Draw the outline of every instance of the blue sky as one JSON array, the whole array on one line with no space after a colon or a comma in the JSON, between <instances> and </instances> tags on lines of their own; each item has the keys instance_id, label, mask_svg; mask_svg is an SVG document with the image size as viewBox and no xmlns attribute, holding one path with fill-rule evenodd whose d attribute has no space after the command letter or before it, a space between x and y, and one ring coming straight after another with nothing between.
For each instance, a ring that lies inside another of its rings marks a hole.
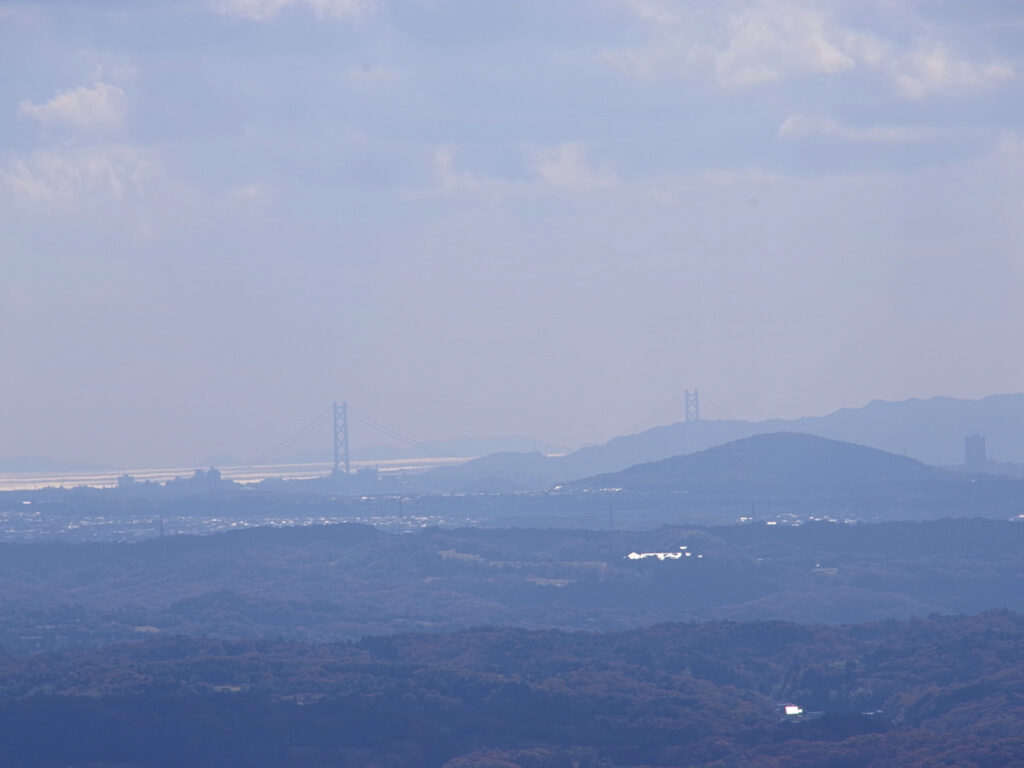
<instances>
[{"instance_id":1,"label":"blue sky","mask_svg":"<svg viewBox=\"0 0 1024 768\"><path fill-rule=\"evenodd\" d=\"M1021 125L1024 10L1012 2L670 2L666 0L209 0L108 2L0 2L0 354L3 358L0 456L41 455L119 463L191 463L213 454L255 455L302 425L334 399L347 399L372 416L422 440L521 433L569 446L605 441L694 386L739 418L811 415L880 398L971 396L1023 390L1024 360L1017 352L1021 320L1024 129Z\"/></svg>"}]
</instances>

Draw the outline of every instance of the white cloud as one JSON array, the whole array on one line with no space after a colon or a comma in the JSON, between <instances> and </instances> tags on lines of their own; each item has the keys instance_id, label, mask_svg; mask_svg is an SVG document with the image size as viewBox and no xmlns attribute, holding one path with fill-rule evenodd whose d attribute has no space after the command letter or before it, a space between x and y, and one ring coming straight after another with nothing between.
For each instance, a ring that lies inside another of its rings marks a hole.
<instances>
[{"instance_id":1,"label":"white cloud","mask_svg":"<svg viewBox=\"0 0 1024 768\"><path fill-rule=\"evenodd\" d=\"M805 74L837 74L854 68L856 62L849 49L852 33L839 34L830 28L822 14L803 6L771 4L732 16L729 20L730 35L727 47L714 55L716 73L722 82L742 86L777 80L785 76Z\"/></svg>"},{"instance_id":2,"label":"white cloud","mask_svg":"<svg viewBox=\"0 0 1024 768\"><path fill-rule=\"evenodd\" d=\"M255 181L236 186L226 191L219 201L222 205L221 209L230 215L239 215L250 217L263 215L272 204L274 196L271 186L262 181Z\"/></svg>"},{"instance_id":3,"label":"white cloud","mask_svg":"<svg viewBox=\"0 0 1024 768\"><path fill-rule=\"evenodd\" d=\"M996 154L999 155L1013 158L1019 161L1024 159L1024 137L1018 134L1006 132L1001 135L996 145Z\"/></svg>"},{"instance_id":4,"label":"white cloud","mask_svg":"<svg viewBox=\"0 0 1024 768\"><path fill-rule=\"evenodd\" d=\"M61 92L48 102L38 105L24 99L18 106L18 114L45 123L64 123L80 127L118 127L123 121L126 109L126 101L125 92L119 87L98 81L92 88L81 86L72 90Z\"/></svg>"},{"instance_id":5,"label":"white cloud","mask_svg":"<svg viewBox=\"0 0 1024 768\"><path fill-rule=\"evenodd\" d=\"M650 37L645 44L631 48L606 50L602 55L612 66L638 78L651 79L665 72L677 72L687 69L696 50L690 30L680 22L673 9L661 0L618 0L630 16L650 28Z\"/></svg>"},{"instance_id":6,"label":"white cloud","mask_svg":"<svg viewBox=\"0 0 1024 768\"><path fill-rule=\"evenodd\" d=\"M652 22L657 24L666 25L672 24L676 21L677 17L668 7L657 0L624 0L625 4L634 16L643 21Z\"/></svg>"},{"instance_id":7,"label":"white cloud","mask_svg":"<svg viewBox=\"0 0 1024 768\"><path fill-rule=\"evenodd\" d=\"M1015 78L1014 68L1006 62L975 63L954 57L941 43L928 43L920 46L893 62L893 75L898 88L906 97L918 99L940 90L990 86Z\"/></svg>"},{"instance_id":8,"label":"white cloud","mask_svg":"<svg viewBox=\"0 0 1024 768\"><path fill-rule=\"evenodd\" d=\"M436 191L448 193L467 192L500 198L506 194L527 194L537 189L539 185L574 191L590 191L611 187L615 182L615 175L607 168L595 169L588 163L584 146L574 141L550 147L527 150L528 165L539 178L532 181L510 181L460 170L456 164L457 153L454 147L447 145L436 148L433 158L434 171L439 184Z\"/></svg>"},{"instance_id":9,"label":"white cloud","mask_svg":"<svg viewBox=\"0 0 1024 768\"><path fill-rule=\"evenodd\" d=\"M428 188L406 188L402 193L413 198L432 197L437 195L464 194L495 200L503 199L506 194L517 190L517 184L487 175L482 175L459 169L457 163L458 150L453 145L441 145L434 150L432 158L433 174L436 183Z\"/></svg>"},{"instance_id":10,"label":"white cloud","mask_svg":"<svg viewBox=\"0 0 1024 768\"><path fill-rule=\"evenodd\" d=\"M721 84L733 87L748 87L806 75L840 76L859 71L887 80L904 97L917 99L942 91L992 86L1016 77L1015 66L1005 61L976 62L953 53L941 42L909 44L841 24L830 11L836 4L803 2L796 0L761 0L714 6L688 6L690 13L672 13L680 8L655 0L619 0L631 15L649 28L649 38L643 46L604 53L606 58L615 66L639 77L648 78L662 74L708 74ZM731 13L715 10L725 7L739 8Z\"/></svg>"},{"instance_id":11,"label":"white cloud","mask_svg":"<svg viewBox=\"0 0 1024 768\"><path fill-rule=\"evenodd\" d=\"M246 201L262 201L267 199L270 193L267 185L260 182L253 182L235 187L228 191L229 196L234 199Z\"/></svg>"},{"instance_id":12,"label":"white cloud","mask_svg":"<svg viewBox=\"0 0 1024 768\"><path fill-rule=\"evenodd\" d=\"M877 126L857 127L844 125L832 119L820 117L814 117L801 114L795 114L788 117L781 125L778 132L779 138L793 140L815 135L837 140L856 142L895 143L929 138L933 133L904 126Z\"/></svg>"},{"instance_id":13,"label":"white cloud","mask_svg":"<svg viewBox=\"0 0 1024 768\"><path fill-rule=\"evenodd\" d=\"M375 10L378 5L378 0L217 0L216 5L217 10L224 15L251 20L264 20L269 19L290 8L304 7L312 11L318 19L344 19L357 18Z\"/></svg>"},{"instance_id":14,"label":"white cloud","mask_svg":"<svg viewBox=\"0 0 1024 768\"><path fill-rule=\"evenodd\" d=\"M586 159L584 147L580 143L571 142L534 152L533 168L543 180L555 187L574 190L585 191L608 187L614 183L614 176L608 168L596 170L590 167Z\"/></svg>"},{"instance_id":15,"label":"white cloud","mask_svg":"<svg viewBox=\"0 0 1024 768\"><path fill-rule=\"evenodd\" d=\"M31 200L50 203L68 203L86 195L106 197L119 200L140 189L142 184L152 175L155 163L148 154L127 146L109 146L62 152L51 151L34 153L30 158L15 161L8 170L0 171L0 177L12 191Z\"/></svg>"},{"instance_id":16,"label":"white cloud","mask_svg":"<svg viewBox=\"0 0 1024 768\"><path fill-rule=\"evenodd\" d=\"M470 173L457 171L454 165L456 151L453 147L446 145L437 148L434 154L434 167L439 179L441 190L447 192L459 190L473 189L480 186L480 181Z\"/></svg>"},{"instance_id":17,"label":"white cloud","mask_svg":"<svg viewBox=\"0 0 1024 768\"><path fill-rule=\"evenodd\" d=\"M691 7L683 14L673 13L680 8L653 0L621 0L632 16L650 27L652 35L645 46L605 54L618 66L638 76L647 77L664 72L683 72L709 69L719 83L732 86L746 86L779 80L789 76L812 74L838 74L853 69L859 59L878 60L885 45L870 36L837 26L811 4L767 1L743 4L733 13L721 12L725 5Z\"/></svg>"},{"instance_id":18,"label":"white cloud","mask_svg":"<svg viewBox=\"0 0 1024 768\"><path fill-rule=\"evenodd\" d=\"M48 24L50 20L46 8L23 4L9 4L0 7L0 27L6 26L10 28L17 25L27 27L34 24Z\"/></svg>"}]
</instances>

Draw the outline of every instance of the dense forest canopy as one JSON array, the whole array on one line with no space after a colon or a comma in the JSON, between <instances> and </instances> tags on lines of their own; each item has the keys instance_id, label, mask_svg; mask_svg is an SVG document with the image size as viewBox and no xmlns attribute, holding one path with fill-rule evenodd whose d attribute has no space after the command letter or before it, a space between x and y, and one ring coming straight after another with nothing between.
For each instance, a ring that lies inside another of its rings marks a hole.
<instances>
[{"instance_id":1,"label":"dense forest canopy","mask_svg":"<svg viewBox=\"0 0 1024 768\"><path fill-rule=\"evenodd\" d=\"M941 613L970 613L997 608L1024 609L1020 575L1024 569L1024 523L981 519L854 525L821 522L802 526L749 525L713 528L670 526L651 532L507 529L426 529L399 536L361 525L260 528L206 536L175 536L132 543L0 543L0 645L24 651L68 648L179 634L231 638L281 638L320 642L407 631L449 631L484 624L617 630L672 620L777 618L814 622L850 622Z\"/></svg>"},{"instance_id":2,"label":"dense forest canopy","mask_svg":"<svg viewBox=\"0 0 1024 768\"><path fill-rule=\"evenodd\" d=\"M472 766L761 766L1009 766L1024 753L1024 617L1007 611L968 617L940 617L837 627L780 622L665 624L618 634L481 628L450 634L414 634L369 637L354 643L324 645L172 638L84 651L0 658L0 766L324 766L415 765L457 768ZM786 704L801 708L800 716L786 716Z\"/></svg>"}]
</instances>

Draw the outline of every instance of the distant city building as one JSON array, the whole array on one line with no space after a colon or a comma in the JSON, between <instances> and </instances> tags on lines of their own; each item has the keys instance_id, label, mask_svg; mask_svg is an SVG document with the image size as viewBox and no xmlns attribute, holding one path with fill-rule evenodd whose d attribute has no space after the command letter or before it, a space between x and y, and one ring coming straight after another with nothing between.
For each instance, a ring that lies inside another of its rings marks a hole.
<instances>
[{"instance_id":1,"label":"distant city building","mask_svg":"<svg viewBox=\"0 0 1024 768\"><path fill-rule=\"evenodd\" d=\"M967 468L981 468L985 466L987 462L986 443L985 436L980 434L973 434L965 437L964 442L964 463Z\"/></svg>"},{"instance_id":2,"label":"distant city building","mask_svg":"<svg viewBox=\"0 0 1024 768\"><path fill-rule=\"evenodd\" d=\"M212 467L208 470L196 469L191 478L177 478L167 483L167 487L173 487L182 490L186 489L204 491L213 491L231 485L231 481L225 481L222 477L220 470Z\"/></svg>"}]
</instances>

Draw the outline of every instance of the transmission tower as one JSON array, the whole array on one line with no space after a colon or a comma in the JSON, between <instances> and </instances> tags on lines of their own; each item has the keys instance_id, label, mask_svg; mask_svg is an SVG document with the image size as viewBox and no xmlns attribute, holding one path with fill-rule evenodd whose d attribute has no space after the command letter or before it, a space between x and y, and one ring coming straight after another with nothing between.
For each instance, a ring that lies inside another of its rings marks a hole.
<instances>
[{"instance_id":1,"label":"transmission tower","mask_svg":"<svg viewBox=\"0 0 1024 768\"><path fill-rule=\"evenodd\" d=\"M340 473L342 465L344 466L344 474L350 474L350 463L347 402L343 402L340 407L335 401L333 405L333 467L332 474L336 475Z\"/></svg>"},{"instance_id":2,"label":"transmission tower","mask_svg":"<svg viewBox=\"0 0 1024 768\"><path fill-rule=\"evenodd\" d=\"M698 390L694 390L691 394L690 390L685 390L685 422L695 422L700 420L700 411L699 394Z\"/></svg>"}]
</instances>

